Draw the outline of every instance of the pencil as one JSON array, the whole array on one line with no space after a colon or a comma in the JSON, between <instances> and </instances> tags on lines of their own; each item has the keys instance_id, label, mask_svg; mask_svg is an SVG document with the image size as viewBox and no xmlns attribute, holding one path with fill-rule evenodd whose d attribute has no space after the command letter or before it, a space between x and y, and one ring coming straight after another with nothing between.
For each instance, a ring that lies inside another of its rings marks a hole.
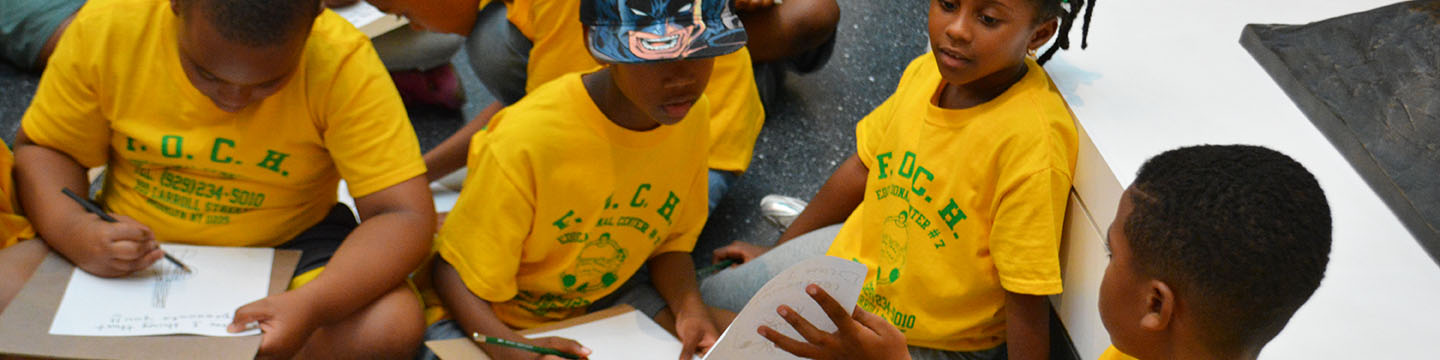
<instances>
[{"instance_id":1,"label":"pencil","mask_svg":"<svg viewBox=\"0 0 1440 360\"><path fill-rule=\"evenodd\" d=\"M96 204L85 198L78 195L67 188L62 188L62 193L66 195L88 211L95 214L106 222L115 223L119 221L111 216ZM163 257L187 273L193 273L193 269L182 263L172 256L162 251Z\"/></svg>"},{"instance_id":2,"label":"pencil","mask_svg":"<svg viewBox=\"0 0 1440 360\"><path fill-rule=\"evenodd\" d=\"M553 355L562 357L568 359L581 359L581 357L576 355L564 352L556 349L541 347L500 338L484 336L476 332L472 334L472 340L478 343L482 343L503 346L523 350L545 355Z\"/></svg>"},{"instance_id":3,"label":"pencil","mask_svg":"<svg viewBox=\"0 0 1440 360\"><path fill-rule=\"evenodd\" d=\"M736 261L732 259L728 259L714 264L713 265L698 269L697 272L697 277L704 277L734 265Z\"/></svg>"}]
</instances>

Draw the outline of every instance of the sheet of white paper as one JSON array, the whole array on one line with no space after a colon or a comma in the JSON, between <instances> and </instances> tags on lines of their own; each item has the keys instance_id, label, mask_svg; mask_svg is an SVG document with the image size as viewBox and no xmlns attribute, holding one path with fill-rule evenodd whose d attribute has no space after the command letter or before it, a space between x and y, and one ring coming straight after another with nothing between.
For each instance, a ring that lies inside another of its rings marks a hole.
<instances>
[{"instance_id":1,"label":"sheet of white paper","mask_svg":"<svg viewBox=\"0 0 1440 360\"><path fill-rule=\"evenodd\" d=\"M801 359L776 347L757 332L758 326L765 325L793 339L803 339L775 310L782 304L788 305L817 328L831 333L837 328L824 312L803 289L810 284L817 284L835 299L848 311L852 311L857 301L867 269L864 265L830 256L823 256L803 261L790 267L766 283L746 305L706 356L705 360Z\"/></svg>"},{"instance_id":2,"label":"sheet of white paper","mask_svg":"<svg viewBox=\"0 0 1440 360\"><path fill-rule=\"evenodd\" d=\"M680 355L682 343L648 317L638 311L632 311L619 315L578 325L546 332L528 335L532 339L553 336L562 337L574 340L591 349L592 353L588 358L592 360L673 359Z\"/></svg>"},{"instance_id":3,"label":"sheet of white paper","mask_svg":"<svg viewBox=\"0 0 1440 360\"><path fill-rule=\"evenodd\" d=\"M351 5L343 7L330 9L345 19L357 28L365 26L385 16L391 16L382 12L372 5L364 1L358 1Z\"/></svg>"},{"instance_id":4,"label":"sheet of white paper","mask_svg":"<svg viewBox=\"0 0 1440 360\"><path fill-rule=\"evenodd\" d=\"M163 259L147 269L123 278L100 278L78 269L74 272L63 296L49 334L88 336L137 336L179 334L191 334L213 336L242 336L259 334L259 329L233 334L225 331L236 309L266 296L275 251L269 248L209 247L165 244L162 249L193 269L194 273L187 273Z\"/></svg>"}]
</instances>

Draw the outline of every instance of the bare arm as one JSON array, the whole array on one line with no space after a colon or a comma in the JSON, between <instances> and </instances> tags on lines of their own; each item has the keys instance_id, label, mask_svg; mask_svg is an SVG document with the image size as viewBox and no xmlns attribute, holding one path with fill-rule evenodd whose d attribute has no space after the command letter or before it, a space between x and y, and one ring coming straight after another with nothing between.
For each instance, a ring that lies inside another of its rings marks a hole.
<instances>
[{"instance_id":1,"label":"bare arm","mask_svg":"<svg viewBox=\"0 0 1440 360\"><path fill-rule=\"evenodd\" d=\"M801 235L826 226L841 223L848 217L863 200L866 181L868 177L868 170L853 152L834 172L803 211L779 238L777 245Z\"/></svg>"},{"instance_id":2,"label":"bare arm","mask_svg":"<svg viewBox=\"0 0 1440 360\"><path fill-rule=\"evenodd\" d=\"M777 240L776 246L799 236L823 227L844 222L864 198L865 183L868 176L868 170L855 154L851 154L835 171L801 213ZM735 260L740 263L745 263L759 256L773 247L768 248L742 241L735 241L730 244L715 250L712 259L715 264L727 259Z\"/></svg>"},{"instance_id":3,"label":"bare arm","mask_svg":"<svg viewBox=\"0 0 1440 360\"><path fill-rule=\"evenodd\" d=\"M1006 316L1007 350L1010 358L1019 360L1048 359L1050 346L1049 331L1049 310L1046 296L1019 294L1006 291Z\"/></svg>"},{"instance_id":4,"label":"bare arm","mask_svg":"<svg viewBox=\"0 0 1440 360\"><path fill-rule=\"evenodd\" d=\"M432 272L434 286L450 316L459 323L461 328L467 333L476 332L492 337L496 337L523 343L529 343L553 348L577 354L590 352L573 341L557 338L546 338L530 340L520 335L500 320L493 311L489 302L474 295L466 287L457 271L442 258L437 257ZM534 358L535 354L515 349L487 344L479 344L489 356L496 359L517 359Z\"/></svg>"},{"instance_id":5,"label":"bare arm","mask_svg":"<svg viewBox=\"0 0 1440 360\"><path fill-rule=\"evenodd\" d=\"M296 290L312 298L321 311L317 314L320 324L328 324L342 319L399 285L415 269L428 253L433 235L435 217L429 189L424 180L418 176L387 188L356 199L356 207L362 222L344 241L321 274L315 280Z\"/></svg>"},{"instance_id":6,"label":"bare arm","mask_svg":"<svg viewBox=\"0 0 1440 360\"><path fill-rule=\"evenodd\" d=\"M433 182L465 166L471 139L476 133L487 126L491 118L504 107L497 100L485 108L471 121L423 156L427 170L426 179Z\"/></svg>"},{"instance_id":7,"label":"bare arm","mask_svg":"<svg viewBox=\"0 0 1440 360\"><path fill-rule=\"evenodd\" d=\"M735 5L749 38L747 46L751 54L752 61L757 63L781 60L817 47L834 35L840 15L840 10L835 0L787 0L780 4L774 4L774 0L735 0Z\"/></svg>"},{"instance_id":8,"label":"bare arm","mask_svg":"<svg viewBox=\"0 0 1440 360\"><path fill-rule=\"evenodd\" d=\"M62 194L61 189L69 189L77 194L88 194L89 183L82 165L65 153L33 143L22 128L17 134L15 151L16 161L15 181L22 206L40 236L48 245L87 272L104 277L123 276L148 267L163 255L149 228L123 215L115 215L120 223L107 223L95 215L87 213L80 205Z\"/></svg>"}]
</instances>

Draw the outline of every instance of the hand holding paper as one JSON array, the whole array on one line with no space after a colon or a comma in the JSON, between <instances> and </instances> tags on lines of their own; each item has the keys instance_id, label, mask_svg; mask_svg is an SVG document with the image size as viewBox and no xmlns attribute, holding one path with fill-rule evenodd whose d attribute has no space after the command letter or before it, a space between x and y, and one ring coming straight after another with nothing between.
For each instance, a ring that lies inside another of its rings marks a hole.
<instances>
[{"instance_id":1,"label":"hand holding paper","mask_svg":"<svg viewBox=\"0 0 1440 360\"><path fill-rule=\"evenodd\" d=\"M811 284L806 287L806 291L815 301L837 327L837 331L833 333L821 331L789 307L782 305L776 312L803 337L804 342L790 338L767 326L761 325L759 333L779 348L797 356L813 359L906 359L909 357L904 334L884 319L857 307L849 315L837 301L817 285Z\"/></svg>"},{"instance_id":2,"label":"hand holding paper","mask_svg":"<svg viewBox=\"0 0 1440 360\"><path fill-rule=\"evenodd\" d=\"M676 319L675 329L683 347L678 359L683 360L690 360L697 354L702 354L715 344L720 334L709 313L706 308L701 306L700 310L681 314Z\"/></svg>"},{"instance_id":3,"label":"hand holding paper","mask_svg":"<svg viewBox=\"0 0 1440 360\"><path fill-rule=\"evenodd\" d=\"M257 358L269 358L288 359L295 355L318 327L312 302L306 301L296 291L290 291L264 298L243 306L236 310L234 319L227 330L233 333L246 330L246 325L257 321L263 336Z\"/></svg>"}]
</instances>

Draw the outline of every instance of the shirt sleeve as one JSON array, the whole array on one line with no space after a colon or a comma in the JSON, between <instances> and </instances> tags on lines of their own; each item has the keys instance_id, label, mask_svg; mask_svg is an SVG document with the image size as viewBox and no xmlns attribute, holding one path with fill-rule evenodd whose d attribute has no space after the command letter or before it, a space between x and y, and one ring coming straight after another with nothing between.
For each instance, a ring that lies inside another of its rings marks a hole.
<instances>
[{"instance_id":1,"label":"shirt sleeve","mask_svg":"<svg viewBox=\"0 0 1440 360\"><path fill-rule=\"evenodd\" d=\"M63 35L44 72L34 98L22 118L21 128L33 143L65 153L83 166L90 168L104 165L108 159L111 131L109 122L101 111L103 80L97 59L108 59L91 51L105 48L100 44L88 44L90 35L87 31L89 27L84 16L79 16Z\"/></svg>"},{"instance_id":2,"label":"shirt sleeve","mask_svg":"<svg viewBox=\"0 0 1440 360\"><path fill-rule=\"evenodd\" d=\"M692 252L708 217L709 206L708 202L709 174L708 169L702 169L700 173L692 183L687 196L681 203L680 217L670 231L670 236L651 253L650 258L668 252L681 252L688 253Z\"/></svg>"},{"instance_id":3,"label":"shirt sleeve","mask_svg":"<svg viewBox=\"0 0 1440 360\"><path fill-rule=\"evenodd\" d=\"M517 276L525 241L529 236L533 222L535 208L533 192L519 185L530 183L512 181L512 175L501 163L484 139L486 132L482 131L473 138L468 162L469 172L459 199L449 215L437 238L440 256L456 268L467 288L478 297L493 302L505 302L517 295Z\"/></svg>"},{"instance_id":4,"label":"shirt sleeve","mask_svg":"<svg viewBox=\"0 0 1440 360\"><path fill-rule=\"evenodd\" d=\"M883 137L894 117L895 110L903 101L913 101L907 97L907 89L911 87L916 74L924 64L924 54L910 63L901 77L894 93L857 123L856 130L857 155L865 166L870 169L875 169L874 159L876 147L879 146L879 139Z\"/></svg>"},{"instance_id":5,"label":"shirt sleeve","mask_svg":"<svg viewBox=\"0 0 1440 360\"><path fill-rule=\"evenodd\" d=\"M358 198L371 194L425 173L425 166L420 154L418 141L399 96L373 48L367 42L362 44L345 59L334 76L325 100L325 112L319 116L324 120L324 142L341 176L346 182L352 196Z\"/></svg>"},{"instance_id":6,"label":"shirt sleeve","mask_svg":"<svg viewBox=\"0 0 1440 360\"><path fill-rule=\"evenodd\" d=\"M1011 292L1034 295L1050 295L1062 292L1059 259L1059 247L1071 181L1068 174L1058 169L1048 168L1021 177L1012 184L1000 184L1001 193L990 237L992 253L1002 287Z\"/></svg>"}]
</instances>

